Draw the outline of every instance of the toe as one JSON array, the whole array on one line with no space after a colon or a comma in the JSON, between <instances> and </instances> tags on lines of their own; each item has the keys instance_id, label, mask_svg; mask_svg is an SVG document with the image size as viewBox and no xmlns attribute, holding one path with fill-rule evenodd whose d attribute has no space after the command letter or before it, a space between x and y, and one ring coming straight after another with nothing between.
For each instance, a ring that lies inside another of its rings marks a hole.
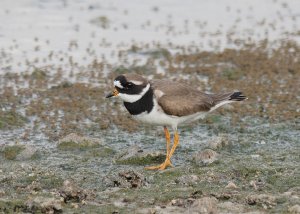
<instances>
[{"instance_id":1,"label":"toe","mask_svg":"<svg viewBox=\"0 0 300 214\"><path fill-rule=\"evenodd\" d=\"M170 159L166 159L165 162L157 166L144 167L146 168L144 169L151 170L163 170L167 168L168 166L172 166L173 167L172 163L171 163Z\"/></svg>"}]
</instances>

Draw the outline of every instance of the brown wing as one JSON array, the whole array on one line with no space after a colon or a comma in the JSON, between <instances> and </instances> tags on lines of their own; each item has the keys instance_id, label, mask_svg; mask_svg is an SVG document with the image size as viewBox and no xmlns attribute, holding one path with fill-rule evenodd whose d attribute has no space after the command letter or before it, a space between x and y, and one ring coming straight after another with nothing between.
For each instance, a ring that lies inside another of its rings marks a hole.
<instances>
[{"instance_id":1,"label":"brown wing","mask_svg":"<svg viewBox=\"0 0 300 214\"><path fill-rule=\"evenodd\" d=\"M212 106L214 106L214 101L211 96L197 90L193 89L189 86L184 84L171 82L166 80L152 80L151 83L152 88L157 99L158 103L166 114L177 116L184 116L193 114L198 112L205 111L209 111Z\"/></svg>"}]
</instances>

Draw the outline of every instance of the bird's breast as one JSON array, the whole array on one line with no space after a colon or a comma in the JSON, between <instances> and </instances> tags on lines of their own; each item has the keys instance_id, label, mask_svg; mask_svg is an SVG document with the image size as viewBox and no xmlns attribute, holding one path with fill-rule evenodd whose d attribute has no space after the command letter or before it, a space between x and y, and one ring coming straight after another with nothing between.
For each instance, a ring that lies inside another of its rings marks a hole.
<instances>
[{"instance_id":1,"label":"bird's breast","mask_svg":"<svg viewBox=\"0 0 300 214\"><path fill-rule=\"evenodd\" d=\"M124 105L125 107L131 115L137 115L141 114L145 112L150 113L152 110L154 105L153 98L153 92L151 88L149 88L149 90L145 93L143 97L135 102L132 103L128 102L124 102Z\"/></svg>"}]
</instances>

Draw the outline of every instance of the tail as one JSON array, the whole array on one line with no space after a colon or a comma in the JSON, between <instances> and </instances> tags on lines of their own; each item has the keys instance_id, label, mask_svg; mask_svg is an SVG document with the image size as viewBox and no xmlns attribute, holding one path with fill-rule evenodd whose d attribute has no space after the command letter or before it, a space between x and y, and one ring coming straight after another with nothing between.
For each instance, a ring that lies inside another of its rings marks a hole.
<instances>
[{"instance_id":1,"label":"tail","mask_svg":"<svg viewBox=\"0 0 300 214\"><path fill-rule=\"evenodd\" d=\"M235 92L231 93L227 93L217 94L212 95L214 106L209 110L212 111L225 104L230 103L237 101L242 101L248 98L241 92Z\"/></svg>"}]
</instances>

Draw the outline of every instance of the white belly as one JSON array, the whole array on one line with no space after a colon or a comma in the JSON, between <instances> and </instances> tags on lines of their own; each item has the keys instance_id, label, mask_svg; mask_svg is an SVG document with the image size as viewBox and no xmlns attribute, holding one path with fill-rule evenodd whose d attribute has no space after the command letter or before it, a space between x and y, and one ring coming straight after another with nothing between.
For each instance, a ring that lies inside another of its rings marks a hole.
<instances>
[{"instance_id":1,"label":"white belly","mask_svg":"<svg viewBox=\"0 0 300 214\"><path fill-rule=\"evenodd\" d=\"M178 129L177 128L178 125L191 122L204 118L207 113L208 112L201 112L186 116L179 117L165 114L163 111L158 105L156 101L154 101L154 106L151 112L149 113L145 112L138 115L134 116L135 119L142 122L155 125L159 125L170 126L174 129Z\"/></svg>"}]
</instances>

